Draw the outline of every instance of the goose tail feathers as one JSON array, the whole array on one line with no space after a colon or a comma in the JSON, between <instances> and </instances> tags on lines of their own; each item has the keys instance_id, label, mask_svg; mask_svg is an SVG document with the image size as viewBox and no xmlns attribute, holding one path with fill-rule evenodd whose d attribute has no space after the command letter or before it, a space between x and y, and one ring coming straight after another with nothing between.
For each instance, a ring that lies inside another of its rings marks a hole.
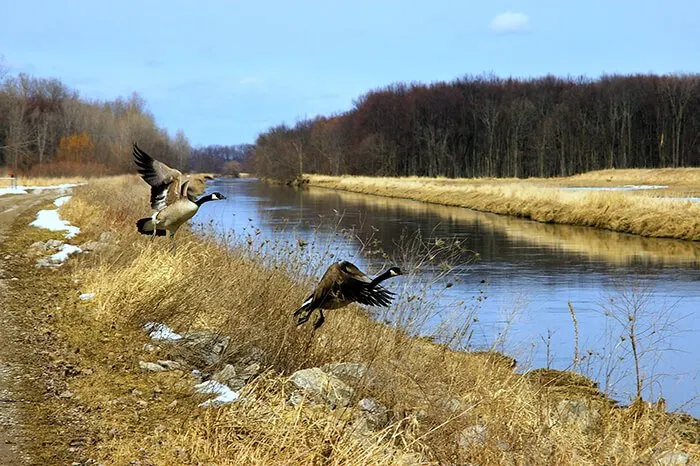
<instances>
[{"instance_id":1,"label":"goose tail feathers","mask_svg":"<svg viewBox=\"0 0 700 466\"><path fill-rule=\"evenodd\" d=\"M137 221L136 224L138 232L145 235L153 235L154 227L153 221L151 217L145 217L147 218L142 218ZM158 236L166 236L166 231L164 230L157 229L155 234Z\"/></svg>"}]
</instances>

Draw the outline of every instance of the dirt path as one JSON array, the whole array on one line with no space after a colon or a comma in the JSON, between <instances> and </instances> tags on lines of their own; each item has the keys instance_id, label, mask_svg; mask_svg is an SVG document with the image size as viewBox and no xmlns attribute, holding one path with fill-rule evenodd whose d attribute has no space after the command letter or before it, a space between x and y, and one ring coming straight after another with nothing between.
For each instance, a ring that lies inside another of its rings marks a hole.
<instances>
[{"instance_id":1,"label":"dirt path","mask_svg":"<svg viewBox=\"0 0 700 466\"><path fill-rule=\"evenodd\" d=\"M8 284L13 278L7 270L5 262L12 257L8 254L3 252L0 256L0 466L25 464L30 461L23 446L21 434L24 420L21 412L25 404L38 401L27 399L21 387L26 374L27 354L33 348L27 348L27 340L23 337L22 320L9 304L11 297ZM63 194L59 189L21 195L8 195L0 196L0 247L4 242L5 238L17 217L28 209L56 198Z\"/></svg>"}]
</instances>

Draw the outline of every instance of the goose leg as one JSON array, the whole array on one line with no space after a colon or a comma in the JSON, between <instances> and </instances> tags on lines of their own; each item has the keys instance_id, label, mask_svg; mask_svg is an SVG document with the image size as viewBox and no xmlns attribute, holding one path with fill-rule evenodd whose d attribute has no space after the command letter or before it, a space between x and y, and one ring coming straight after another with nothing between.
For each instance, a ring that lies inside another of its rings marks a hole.
<instances>
[{"instance_id":1,"label":"goose leg","mask_svg":"<svg viewBox=\"0 0 700 466\"><path fill-rule=\"evenodd\" d=\"M152 218L153 232L151 237L151 241L152 241L156 238L157 228L156 218L157 216L157 212L154 212L152 215L151 220Z\"/></svg>"},{"instance_id":2,"label":"goose leg","mask_svg":"<svg viewBox=\"0 0 700 466\"><path fill-rule=\"evenodd\" d=\"M176 246L175 237L174 239L175 234L174 233L170 233L171 243L171 250L172 254L176 254Z\"/></svg>"},{"instance_id":3,"label":"goose leg","mask_svg":"<svg viewBox=\"0 0 700 466\"><path fill-rule=\"evenodd\" d=\"M315 322L314 323L314 330L318 329L325 321L325 318L321 308L320 310L319 308L319 316Z\"/></svg>"}]
</instances>

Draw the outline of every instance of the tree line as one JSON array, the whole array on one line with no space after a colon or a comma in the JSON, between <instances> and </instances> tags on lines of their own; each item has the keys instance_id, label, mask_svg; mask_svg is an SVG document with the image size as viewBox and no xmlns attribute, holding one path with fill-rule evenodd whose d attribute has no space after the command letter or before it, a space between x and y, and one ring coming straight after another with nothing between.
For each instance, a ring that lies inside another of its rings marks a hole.
<instances>
[{"instance_id":1,"label":"tree line","mask_svg":"<svg viewBox=\"0 0 700 466\"><path fill-rule=\"evenodd\" d=\"M236 145L212 145L201 147L197 147L192 150L190 160L190 170L194 172L213 172L231 176L238 176L251 155L254 146L248 144L240 144Z\"/></svg>"},{"instance_id":2,"label":"tree line","mask_svg":"<svg viewBox=\"0 0 700 466\"><path fill-rule=\"evenodd\" d=\"M173 167L187 169L192 146L183 132L178 130L173 137L164 129L157 126L153 116L146 108L145 102L136 92L128 97L105 101L85 99L58 79L39 78L24 74L13 76L3 70L0 62L0 166L6 172L39 176L83 175L88 176L133 172L134 168L131 153L132 142L136 141L148 151Z\"/></svg>"},{"instance_id":3,"label":"tree line","mask_svg":"<svg viewBox=\"0 0 700 466\"><path fill-rule=\"evenodd\" d=\"M605 75L597 79L548 76L530 79L504 79L494 76L468 76L454 81L429 84L397 84L371 91L357 99L352 109L344 113L300 121L293 126L279 125L259 135L254 148L253 169L262 176L289 180L304 172L311 173L391 176L498 177L563 176L604 168L675 167L700 164L700 74L650 75Z\"/></svg>"}]
</instances>

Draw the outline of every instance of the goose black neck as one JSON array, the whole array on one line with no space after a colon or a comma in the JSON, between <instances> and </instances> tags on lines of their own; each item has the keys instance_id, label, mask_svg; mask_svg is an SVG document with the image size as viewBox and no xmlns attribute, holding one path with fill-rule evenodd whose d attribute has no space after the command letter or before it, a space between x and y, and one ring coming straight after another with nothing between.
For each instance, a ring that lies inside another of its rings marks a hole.
<instances>
[{"instance_id":1,"label":"goose black neck","mask_svg":"<svg viewBox=\"0 0 700 466\"><path fill-rule=\"evenodd\" d=\"M205 203L213 200L211 193L210 195L204 196L196 200L195 203L198 207Z\"/></svg>"},{"instance_id":2,"label":"goose black neck","mask_svg":"<svg viewBox=\"0 0 700 466\"><path fill-rule=\"evenodd\" d=\"M376 285L382 282L387 279L392 277L391 270L386 270L386 271L376 277L372 280L372 285Z\"/></svg>"}]
</instances>

